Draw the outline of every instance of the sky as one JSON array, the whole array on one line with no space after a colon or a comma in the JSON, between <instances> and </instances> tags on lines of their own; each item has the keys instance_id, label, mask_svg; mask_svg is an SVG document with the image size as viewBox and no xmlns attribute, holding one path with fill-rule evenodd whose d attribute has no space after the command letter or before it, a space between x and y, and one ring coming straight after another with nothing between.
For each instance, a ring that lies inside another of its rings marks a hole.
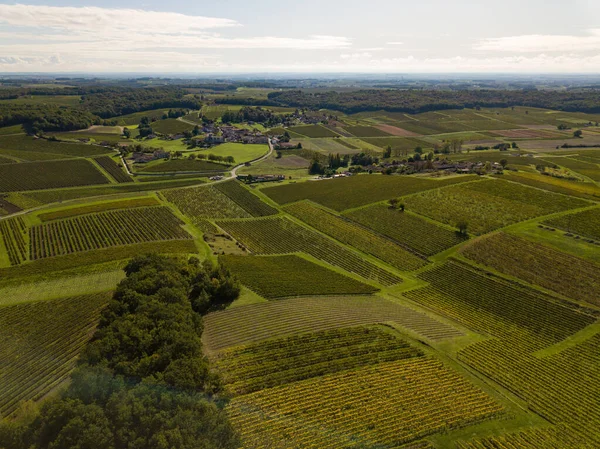
<instances>
[{"instance_id":1,"label":"sky","mask_svg":"<svg viewBox=\"0 0 600 449\"><path fill-rule=\"evenodd\" d=\"M600 0L503 0L411 0L217 0L77 1L49 0L8 3L0 0L0 72L101 73L173 73L200 74L223 73L590 73L600 74Z\"/></svg>"}]
</instances>

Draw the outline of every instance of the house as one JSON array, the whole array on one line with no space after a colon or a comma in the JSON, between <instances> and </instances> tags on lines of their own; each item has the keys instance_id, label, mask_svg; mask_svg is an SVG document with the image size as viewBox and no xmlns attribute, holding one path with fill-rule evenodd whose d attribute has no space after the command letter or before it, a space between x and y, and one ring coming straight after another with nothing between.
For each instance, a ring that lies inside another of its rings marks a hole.
<instances>
[{"instance_id":1,"label":"house","mask_svg":"<svg viewBox=\"0 0 600 449\"><path fill-rule=\"evenodd\" d=\"M212 134L209 134L209 135L205 137L204 142L210 144L220 144L225 142L225 140L223 136L216 136Z\"/></svg>"}]
</instances>

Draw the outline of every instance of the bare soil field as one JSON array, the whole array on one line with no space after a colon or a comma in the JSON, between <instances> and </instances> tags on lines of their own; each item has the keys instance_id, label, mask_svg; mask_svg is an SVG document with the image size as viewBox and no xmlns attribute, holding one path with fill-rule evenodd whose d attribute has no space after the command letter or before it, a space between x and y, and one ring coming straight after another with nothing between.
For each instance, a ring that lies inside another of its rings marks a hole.
<instances>
[{"instance_id":1,"label":"bare soil field","mask_svg":"<svg viewBox=\"0 0 600 449\"><path fill-rule=\"evenodd\" d=\"M417 137L422 135L420 134L394 126L390 125L380 125L374 126L381 130L394 136L405 137Z\"/></svg>"}]
</instances>

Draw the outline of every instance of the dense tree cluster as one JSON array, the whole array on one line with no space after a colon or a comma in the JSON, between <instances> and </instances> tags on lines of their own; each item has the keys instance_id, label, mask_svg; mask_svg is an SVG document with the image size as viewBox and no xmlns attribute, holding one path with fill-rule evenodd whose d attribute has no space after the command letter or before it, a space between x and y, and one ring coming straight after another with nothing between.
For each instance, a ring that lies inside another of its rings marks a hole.
<instances>
[{"instance_id":1,"label":"dense tree cluster","mask_svg":"<svg viewBox=\"0 0 600 449\"><path fill-rule=\"evenodd\" d=\"M506 107L517 106L536 107L567 111L600 112L600 90L569 91L529 90L401 90L397 89L365 90L348 91L310 92L298 90L287 90L270 93L267 102L263 104L289 107L338 110L347 113L354 113L365 111L385 110L395 112L418 113L436 110L487 107Z\"/></svg>"},{"instance_id":2,"label":"dense tree cluster","mask_svg":"<svg viewBox=\"0 0 600 449\"><path fill-rule=\"evenodd\" d=\"M271 111L258 107L254 108L245 106L238 111L227 111L222 116L222 123L231 123L254 122L264 124L268 127L272 127L283 122L281 116L275 115Z\"/></svg>"},{"instance_id":3,"label":"dense tree cluster","mask_svg":"<svg viewBox=\"0 0 600 449\"><path fill-rule=\"evenodd\" d=\"M208 361L202 353L201 335L202 327L201 314L224 307L239 295L240 285L225 268L200 263L196 258L186 262L155 255L135 257L125 268L126 278L119 284L112 300L102 314L98 329L82 355L69 387L60 397L46 402L38 414L27 422L15 421L0 426L0 447L7 449L89 449L238 448L239 442L224 413L215 401L221 388L219 377L210 371Z\"/></svg>"},{"instance_id":4,"label":"dense tree cluster","mask_svg":"<svg viewBox=\"0 0 600 449\"><path fill-rule=\"evenodd\" d=\"M45 105L0 103L0 126L9 126L22 124L32 132L37 133L41 131L68 131L86 128L94 124L100 124L102 120L90 113L76 108L44 104Z\"/></svg>"}]
</instances>

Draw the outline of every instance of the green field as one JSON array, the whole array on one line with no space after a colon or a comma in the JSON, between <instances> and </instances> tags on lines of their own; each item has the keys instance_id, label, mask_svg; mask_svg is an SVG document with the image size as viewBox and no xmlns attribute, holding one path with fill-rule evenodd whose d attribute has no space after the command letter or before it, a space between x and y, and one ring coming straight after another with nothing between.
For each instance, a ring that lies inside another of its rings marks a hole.
<instances>
[{"instance_id":1,"label":"green field","mask_svg":"<svg viewBox=\"0 0 600 449\"><path fill-rule=\"evenodd\" d=\"M182 172L196 172L200 173L207 172L225 172L229 167L228 165L220 164L202 160L178 159L171 159L173 160L161 161L144 166L138 171L141 173L159 173Z\"/></svg>"},{"instance_id":2,"label":"green field","mask_svg":"<svg viewBox=\"0 0 600 449\"><path fill-rule=\"evenodd\" d=\"M298 296L366 294L376 292L376 288L335 272L296 256L253 257L249 256L221 256L220 261L237 275L244 285L263 297L269 299Z\"/></svg>"},{"instance_id":3,"label":"green field","mask_svg":"<svg viewBox=\"0 0 600 449\"><path fill-rule=\"evenodd\" d=\"M228 142L200 151L200 154L212 154L223 157L232 156L235 160L235 164L240 164L258 159L268 153L269 149L267 145L245 144Z\"/></svg>"},{"instance_id":4,"label":"green field","mask_svg":"<svg viewBox=\"0 0 600 449\"><path fill-rule=\"evenodd\" d=\"M176 119L166 119L164 120L158 120L152 123L151 122L152 129L154 132L166 135L180 134L186 131L191 131L195 126Z\"/></svg>"},{"instance_id":5,"label":"green field","mask_svg":"<svg viewBox=\"0 0 600 449\"><path fill-rule=\"evenodd\" d=\"M44 160L47 158L56 159L74 157L83 157L100 155L109 153L113 150L95 145L76 143L72 143L56 142L44 139L37 139L23 134L21 135L0 136L0 154L5 154L12 156L28 161Z\"/></svg>"}]
</instances>

